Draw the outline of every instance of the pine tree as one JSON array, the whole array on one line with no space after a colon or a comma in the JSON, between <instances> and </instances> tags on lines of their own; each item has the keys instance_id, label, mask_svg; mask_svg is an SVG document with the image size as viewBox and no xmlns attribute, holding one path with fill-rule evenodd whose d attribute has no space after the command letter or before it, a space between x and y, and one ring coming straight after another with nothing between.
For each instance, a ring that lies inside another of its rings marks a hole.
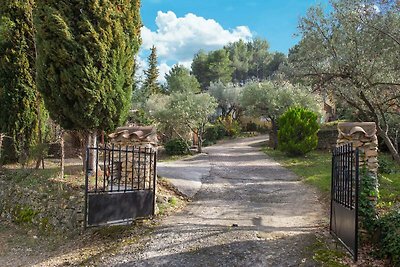
<instances>
[{"instance_id":1,"label":"pine tree","mask_svg":"<svg viewBox=\"0 0 400 267\"><path fill-rule=\"evenodd\" d=\"M140 34L141 21L139 12L140 6L140 0L37 0L37 8L35 14L35 23L37 31L37 42L38 54L37 58L38 86L43 95L46 106L50 112L50 116L65 129L72 129L87 133L102 130L112 130L123 123L127 116L131 101L132 89L134 85L135 56L141 43Z\"/></svg>"},{"instance_id":2,"label":"pine tree","mask_svg":"<svg viewBox=\"0 0 400 267\"><path fill-rule=\"evenodd\" d=\"M160 86L157 81L159 75L159 71L157 65L157 60L156 47L153 45L151 49L151 52L148 58L149 69L148 67L148 69L144 71L145 75L145 80L143 86L144 89L147 93L147 95L152 95L158 93L161 91Z\"/></svg>"},{"instance_id":3,"label":"pine tree","mask_svg":"<svg viewBox=\"0 0 400 267\"><path fill-rule=\"evenodd\" d=\"M8 154L13 154L21 160L25 160L28 155L30 147L38 142L39 136L39 122L40 114L43 110L42 103L36 88L35 81L35 55L34 32L32 13L34 6L34 0L28 0L18 1L16 0L2 0L0 3L0 109L0 132L12 138L13 142L13 149L15 153L8 151Z\"/></svg>"},{"instance_id":4,"label":"pine tree","mask_svg":"<svg viewBox=\"0 0 400 267\"><path fill-rule=\"evenodd\" d=\"M188 92L196 93L201 92L200 85L195 76L190 74L190 71L183 66L178 64L176 64L165 76L167 83L167 89L168 93L190 93Z\"/></svg>"}]
</instances>

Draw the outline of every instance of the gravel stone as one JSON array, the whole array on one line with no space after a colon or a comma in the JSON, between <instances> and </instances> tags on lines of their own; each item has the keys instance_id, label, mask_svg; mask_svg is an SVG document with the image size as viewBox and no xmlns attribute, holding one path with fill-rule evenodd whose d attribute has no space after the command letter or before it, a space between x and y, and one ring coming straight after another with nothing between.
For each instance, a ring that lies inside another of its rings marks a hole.
<instances>
[{"instance_id":1,"label":"gravel stone","mask_svg":"<svg viewBox=\"0 0 400 267\"><path fill-rule=\"evenodd\" d=\"M174 215L165 218L152 234L141 239L135 244L124 247L112 256L105 256L97 265L104 266L317 266L306 256L307 252L306 247L315 242L315 234L326 221L323 209L314 190L300 181L298 177L259 151L261 142L266 140L266 135L251 138L232 140L204 149L211 164L210 175L204 179L200 190L184 210Z\"/></svg>"}]
</instances>

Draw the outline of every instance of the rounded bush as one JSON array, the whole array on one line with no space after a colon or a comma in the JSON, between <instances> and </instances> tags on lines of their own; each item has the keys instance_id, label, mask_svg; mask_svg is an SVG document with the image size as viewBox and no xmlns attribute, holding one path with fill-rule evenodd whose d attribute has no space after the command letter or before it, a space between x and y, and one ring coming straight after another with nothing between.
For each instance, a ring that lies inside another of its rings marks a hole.
<instances>
[{"instance_id":1,"label":"rounded bush","mask_svg":"<svg viewBox=\"0 0 400 267\"><path fill-rule=\"evenodd\" d=\"M207 127L203 137L204 140L210 142L208 143L213 143L223 138L226 134L226 132L224 126L218 123L217 124Z\"/></svg>"},{"instance_id":2,"label":"rounded bush","mask_svg":"<svg viewBox=\"0 0 400 267\"><path fill-rule=\"evenodd\" d=\"M252 122L248 122L246 126L246 131L250 132L254 132L258 130L258 125L256 123Z\"/></svg>"},{"instance_id":3,"label":"rounded bush","mask_svg":"<svg viewBox=\"0 0 400 267\"><path fill-rule=\"evenodd\" d=\"M295 108L290 108L279 118L278 123L279 130L278 131L278 149L294 156L303 155L313 150L317 147L318 140L317 133L319 129L319 125L317 121L318 117L317 114L304 108L294 107Z\"/></svg>"},{"instance_id":4,"label":"rounded bush","mask_svg":"<svg viewBox=\"0 0 400 267\"><path fill-rule=\"evenodd\" d=\"M168 155L183 155L187 153L187 146L184 140L180 139L171 139L170 141L166 142L165 146L165 150Z\"/></svg>"}]
</instances>

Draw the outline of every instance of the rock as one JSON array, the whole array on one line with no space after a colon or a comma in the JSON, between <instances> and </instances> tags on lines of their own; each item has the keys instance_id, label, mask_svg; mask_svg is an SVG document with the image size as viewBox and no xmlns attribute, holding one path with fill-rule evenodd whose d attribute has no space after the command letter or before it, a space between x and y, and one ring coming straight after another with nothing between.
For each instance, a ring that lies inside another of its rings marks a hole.
<instances>
[{"instance_id":1,"label":"rock","mask_svg":"<svg viewBox=\"0 0 400 267\"><path fill-rule=\"evenodd\" d=\"M372 157L377 157L378 155L378 151L376 150L372 150L370 149L365 152L365 156L369 158ZM371 161L369 160L368 160L369 162Z\"/></svg>"},{"instance_id":2,"label":"rock","mask_svg":"<svg viewBox=\"0 0 400 267\"><path fill-rule=\"evenodd\" d=\"M371 157L367 159L368 166L370 163L378 163L378 159L375 157Z\"/></svg>"}]
</instances>

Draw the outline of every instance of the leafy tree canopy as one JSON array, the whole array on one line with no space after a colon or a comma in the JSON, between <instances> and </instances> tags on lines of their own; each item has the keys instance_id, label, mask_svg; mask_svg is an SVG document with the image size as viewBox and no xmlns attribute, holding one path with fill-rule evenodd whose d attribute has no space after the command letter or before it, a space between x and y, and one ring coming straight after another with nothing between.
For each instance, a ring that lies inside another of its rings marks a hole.
<instances>
[{"instance_id":1,"label":"leafy tree canopy","mask_svg":"<svg viewBox=\"0 0 400 267\"><path fill-rule=\"evenodd\" d=\"M46 106L50 112L50 116L65 129L88 130L94 130L99 129L110 130L123 123L130 108L135 65L134 57L138 50L141 42L140 35L141 20L139 15L140 1L120 0L89 1L83 0L36 0L37 8L35 14L35 23L37 30L37 57L38 87L43 94Z\"/></svg>"},{"instance_id":2,"label":"leafy tree canopy","mask_svg":"<svg viewBox=\"0 0 400 267\"><path fill-rule=\"evenodd\" d=\"M170 93L180 93L189 92L198 93L201 91L199 82L197 80L195 76L190 74L190 71L183 66L181 65L175 65L166 75L165 77L167 82L167 91Z\"/></svg>"},{"instance_id":3,"label":"leafy tree canopy","mask_svg":"<svg viewBox=\"0 0 400 267\"><path fill-rule=\"evenodd\" d=\"M271 120L273 131L271 137L273 143L273 147L277 148L277 133L278 127L276 121L288 108L295 106L300 107L304 107L316 112L320 112L321 107L319 98L317 95L311 94L308 87L299 85L293 85L288 82L279 82L266 81L259 83L255 82L244 85L243 92L241 99L241 105L245 108L245 112L253 116L261 116Z\"/></svg>"},{"instance_id":4,"label":"leafy tree canopy","mask_svg":"<svg viewBox=\"0 0 400 267\"><path fill-rule=\"evenodd\" d=\"M377 124L378 132L396 160L400 163L400 156L394 144L394 135L390 136L391 127L397 127L389 122L399 121L400 112L400 62L399 58L400 42L400 7L396 1L366 0L336 0L331 2L333 9L327 15L319 6L311 8L300 24L301 42L291 50L289 59L292 67L293 74L304 82L311 84L317 90L332 92L340 101L345 101L358 110L360 120L372 120Z\"/></svg>"},{"instance_id":5,"label":"leafy tree canopy","mask_svg":"<svg viewBox=\"0 0 400 267\"><path fill-rule=\"evenodd\" d=\"M217 104L216 100L207 93L195 94L191 92L187 93L174 93L169 96L161 95L152 95L147 102L147 109L149 114L165 129L172 129L181 139L185 139L183 135L189 131L197 132L200 140L199 151L201 151L201 147L202 137L205 131L205 127L208 121L209 116L214 114Z\"/></svg>"},{"instance_id":6,"label":"leafy tree canopy","mask_svg":"<svg viewBox=\"0 0 400 267\"><path fill-rule=\"evenodd\" d=\"M210 85L208 92L218 101L219 107L222 112L222 116L235 115L231 113L237 113L241 110L241 106L240 99L243 87L238 86L231 84L226 85L221 82L215 82Z\"/></svg>"},{"instance_id":7,"label":"leafy tree canopy","mask_svg":"<svg viewBox=\"0 0 400 267\"><path fill-rule=\"evenodd\" d=\"M229 58L229 53L224 49L220 49L218 50L212 51L207 54L201 51L194 57L192 64L192 72L196 77L200 84L202 89L206 90L212 81L213 82L220 81L224 83L229 83L232 79L232 74L234 70L231 65L231 62Z\"/></svg>"},{"instance_id":8,"label":"leafy tree canopy","mask_svg":"<svg viewBox=\"0 0 400 267\"><path fill-rule=\"evenodd\" d=\"M9 136L14 140L14 149L18 157L22 152L26 153L29 148L38 141L39 115L41 103L36 87L35 78L35 56L34 31L32 14L34 6L34 1L27 0L23 1L7 0L0 1L0 109L0 132Z\"/></svg>"}]
</instances>

